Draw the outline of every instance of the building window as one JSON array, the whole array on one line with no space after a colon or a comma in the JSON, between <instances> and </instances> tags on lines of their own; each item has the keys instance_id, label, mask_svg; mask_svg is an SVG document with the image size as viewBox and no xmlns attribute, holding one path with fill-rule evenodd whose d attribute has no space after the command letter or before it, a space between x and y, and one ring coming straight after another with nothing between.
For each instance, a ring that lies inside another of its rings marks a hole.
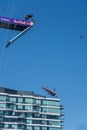
<instances>
[{"instance_id":1,"label":"building window","mask_svg":"<svg viewBox=\"0 0 87 130\"><path fill-rule=\"evenodd\" d=\"M47 124L47 121L43 120L42 123L43 124Z\"/></svg>"},{"instance_id":2,"label":"building window","mask_svg":"<svg viewBox=\"0 0 87 130\"><path fill-rule=\"evenodd\" d=\"M33 117L40 118L40 114L35 113L34 115L33 113Z\"/></svg>"},{"instance_id":3,"label":"building window","mask_svg":"<svg viewBox=\"0 0 87 130\"><path fill-rule=\"evenodd\" d=\"M23 106L22 105L18 105L18 109L23 109Z\"/></svg>"},{"instance_id":4,"label":"building window","mask_svg":"<svg viewBox=\"0 0 87 130\"><path fill-rule=\"evenodd\" d=\"M0 115L3 115L4 113L4 111L0 111Z\"/></svg>"},{"instance_id":5,"label":"building window","mask_svg":"<svg viewBox=\"0 0 87 130\"><path fill-rule=\"evenodd\" d=\"M38 106L33 106L33 111L39 111L40 113L41 109L39 106Z\"/></svg>"},{"instance_id":6,"label":"building window","mask_svg":"<svg viewBox=\"0 0 87 130\"><path fill-rule=\"evenodd\" d=\"M3 128L4 126L4 124L0 124L0 128Z\"/></svg>"},{"instance_id":7,"label":"building window","mask_svg":"<svg viewBox=\"0 0 87 130\"><path fill-rule=\"evenodd\" d=\"M47 127L42 127L42 130L47 130Z\"/></svg>"},{"instance_id":8,"label":"building window","mask_svg":"<svg viewBox=\"0 0 87 130\"><path fill-rule=\"evenodd\" d=\"M32 130L32 127L31 126L27 126L27 130Z\"/></svg>"},{"instance_id":9,"label":"building window","mask_svg":"<svg viewBox=\"0 0 87 130\"><path fill-rule=\"evenodd\" d=\"M32 110L32 106L25 106L25 110L33 111Z\"/></svg>"},{"instance_id":10,"label":"building window","mask_svg":"<svg viewBox=\"0 0 87 130\"><path fill-rule=\"evenodd\" d=\"M32 104L33 104L33 99L27 98L25 98L25 103Z\"/></svg>"},{"instance_id":11,"label":"building window","mask_svg":"<svg viewBox=\"0 0 87 130\"><path fill-rule=\"evenodd\" d=\"M28 124L32 124L32 120L27 119L26 121Z\"/></svg>"},{"instance_id":12,"label":"building window","mask_svg":"<svg viewBox=\"0 0 87 130\"><path fill-rule=\"evenodd\" d=\"M13 129L17 129L17 125L16 124L12 124L12 126L11 126Z\"/></svg>"},{"instance_id":13,"label":"building window","mask_svg":"<svg viewBox=\"0 0 87 130\"><path fill-rule=\"evenodd\" d=\"M26 117L27 117L31 118L32 116L32 114L30 113L26 113Z\"/></svg>"},{"instance_id":14,"label":"building window","mask_svg":"<svg viewBox=\"0 0 87 130\"><path fill-rule=\"evenodd\" d=\"M41 124L41 121L39 120L33 120L33 124Z\"/></svg>"},{"instance_id":15,"label":"building window","mask_svg":"<svg viewBox=\"0 0 87 130\"><path fill-rule=\"evenodd\" d=\"M40 127L35 126L34 129L35 130L40 130Z\"/></svg>"},{"instance_id":16,"label":"building window","mask_svg":"<svg viewBox=\"0 0 87 130\"><path fill-rule=\"evenodd\" d=\"M0 122L3 121L3 117L0 117Z\"/></svg>"},{"instance_id":17,"label":"building window","mask_svg":"<svg viewBox=\"0 0 87 130\"><path fill-rule=\"evenodd\" d=\"M16 116L16 112L13 111L12 114L12 116Z\"/></svg>"},{"instance_id":18,"label":"building window","mask_svg":"<svg viewBox=\"0 0 87 130\"><path fill-rule=\"evenodd\" d=\"M5 124L5 128L9 128L9 125L7 124Z\"/></svg>"},{"instance_id":19,"label":"building window","mask_svg":"<svg viewBox=\"0 0 87 130\"><path fill-rule=\"evenodd\" d=\"M18 98L18 102L21 103L23 102L23 98Z\"/></svg>"},{"instance_id":20,"label":"building window","mask_svg":"<svg viewBox=\"0 0 87 130\"><path fill-rule=\"evenodd\" d=\"M12 104L10 104L9 108L12 109L16 109L16 105Z\"/></svg>"},{"instance_id":21,"label":"building window","mask_svg":"<svg viewBox=\"0 0 87 130\"><path fill-rule=\"evenodd\" d=\"M50 106L60 106L60 102L59 101L55 101L43 100L43 105Z\"/></svg>"},{"instance_id":22,"label":"building window","mask_svg":"<svg viewBox=\"0 0 87 130\"><path fill-rule=\"evenodd\" d=\"M47 112L47 108L43 108L43 112Z\"/></svg>"},{"instance_id":23,"label":"building window","mask_svg":"<svg viewBox=\"0 0 87 130\"><path fill-rule=\"evenodd\" d=\"M6 96L4 96L0 95L0 101L6 101Z\"/></svg>"},{"instance_id":24,"label":"building window","mask_svg":"<svg viewBox=\"0 0 87 130\"><path fill-rule=\"evenodd\" d=\"M47 116L46 115L42 115L42 118L47 118Z\"/></svg>"},{"instance_id":25,"label":"building window","mask_svg":"<svg viewBox=\"0 0 87 130\"><path fill-rule=\"evenodd\" d=\"M25 126L23 125L19 125L18 128L21 129L25 129Z\"/></svg>"},{"instance_id":26,"label":"building window","mask_svg":"<svg viewBox=\"0 0 87 130\"><path fill-rule=\"evenodd\" d=\"M6 108L6 104L2 103L0 104L0 108Z\"/></svg>"},{"instance_id":27,"label":"building window","mask_svg":"<svg viewBox=\"0 0 87 130\"><path fill-rule=\"evenodd\" d=\"M49 128L49 130L60 130L60 128L53 128L55 127L51 128L53 127Z\"/></svg>"},{"instance_id":28,"label":"building window","mask_svg":"<svg viewBox=\"0 0 87 130\"><path fill-rule=\"evenodd\" d=\"M43 112L52 113L58 113L56 114L60 113L60 109L56 108L50 108L44 107L43 110Z\"/></svg>"},{"instance_id":29,"label":"building window","mask_svg":"<svg viewBox=\"0 0 87 130\"><path fill-rule=\"evenodd\" d=\"M39 105L41 105L41 100L36 100L36 104Z\"/></svg>"},{"instance_id":30,"label":"building window","mask_svg":"<svg viewBox=\"0 0 87 130\"><path fill-rule=\"evenodd\" d=\"M14 97L10 97L10 102L16 103L16 98Z\"/></svg>"},{"instance_id":31,"label":"building window","mask_svg":"<svg viewBox=\"0 0 87 130\"><path fill-rule=\"evenodd\" d=\"M6 116L11 115L9 111L5 111L5 114Z\"/></svg>"},{"instance_id":32,"label":"building window","mask_svg":"<svg viewBox=\"0 0 87 130\"><path fill-rule=\"evenodd\" d=\"M60 119L60 117L56 115L47 115L47 119L58 119L56 120Z\"/></svg>"},{"instance_id":33,"label":"building window","mask_svg":"<svg viewBox=\"0 0 87 130\"><path fill-rule=\"evenodd\" d=\"M60 127L60 122L58 121L49 121L49 123L47 124L52 125L57 125L55 126L59 125Z\"/></svg>"}]
</instances>

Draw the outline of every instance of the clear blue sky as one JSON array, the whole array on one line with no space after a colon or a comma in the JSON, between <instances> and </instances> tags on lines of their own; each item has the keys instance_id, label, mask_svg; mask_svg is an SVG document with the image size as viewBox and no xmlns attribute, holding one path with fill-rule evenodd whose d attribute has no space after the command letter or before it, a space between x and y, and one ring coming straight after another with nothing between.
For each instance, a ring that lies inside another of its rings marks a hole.
<instances>
[{"instance_id":1,"label":"clear blue sky","mask_svg":"<svg viewBox=\"0 0 87 130\"><path fill-rule=\"evenodd\" d=\"M14 31L8 31L4 29L0 29L0 86L7 87L15 89L20 89L24 90L35 91L36 93L48 96L42 89L42 85L52 89L56 88L58 97L61 99L61 104L65 106L64 113L65 111L65 115L63 118L65 119L64 124L64 130L87 130L87 37L86 39L87 31L87 0L0 0L0 16L12 17L14 18L23 19L26 14L33 13L35 21L35 26L23 36L21 38L14 42L14 44L7 49L5 49L5 46L8 41L18 33ZM85 36L83 39L79 39L82 34Z\"/></svg>"}]
</instances>

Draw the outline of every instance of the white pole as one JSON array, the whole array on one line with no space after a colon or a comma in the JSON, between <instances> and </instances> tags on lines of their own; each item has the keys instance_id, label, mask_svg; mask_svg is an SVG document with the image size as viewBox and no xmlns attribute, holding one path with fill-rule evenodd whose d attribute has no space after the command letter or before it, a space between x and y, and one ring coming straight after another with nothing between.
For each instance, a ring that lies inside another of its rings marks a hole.
<instances>
[{"instance_id":1,"label":"white pole","mask_svg":"<svg viewBox=\"0 0 87 130\"><path fill-rule=\"evenodd\" d=\"M13 38L7 43L6 48L11 44L18 38L23 34L29 29L32 27L30 26L29 26L20 33Z\"/></svg>"}]
</instances>

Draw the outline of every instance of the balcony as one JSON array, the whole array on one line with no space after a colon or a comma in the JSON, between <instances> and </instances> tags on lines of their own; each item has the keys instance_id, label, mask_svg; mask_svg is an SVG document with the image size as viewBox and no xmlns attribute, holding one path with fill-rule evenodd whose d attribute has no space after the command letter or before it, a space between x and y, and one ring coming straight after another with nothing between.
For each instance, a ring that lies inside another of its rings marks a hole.
<instances>
[{"instance_id":1,"label":"balcony","mask_svg":"<svg viewBox=\"0 0 87 130\"><path fill-rule=\"evenodd\" d=\"M62 105L60 105L60 109L64 109L64 106Z\"/></svg>"}]
</instances>

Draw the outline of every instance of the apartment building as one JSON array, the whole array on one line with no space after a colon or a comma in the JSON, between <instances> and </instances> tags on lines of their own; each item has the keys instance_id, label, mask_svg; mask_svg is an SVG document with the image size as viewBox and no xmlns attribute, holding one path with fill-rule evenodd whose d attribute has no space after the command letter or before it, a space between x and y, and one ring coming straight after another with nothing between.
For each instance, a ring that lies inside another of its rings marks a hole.
<instances>
[{"instance_id":1,"label":"apartment building","mask_svg":"<svg viewBox=\"0 0 87 130\"><path fill-rule=\"evenodd\" d=\"M30 91L25 91L17 90L1 87L0 88L0 130L61 130L59 129L63 128L63 111L62 113L63 106L61 106L60 99L55 97L49 98L45 96L36 94L34 92Z\"/></svg>"}]
</instances>

